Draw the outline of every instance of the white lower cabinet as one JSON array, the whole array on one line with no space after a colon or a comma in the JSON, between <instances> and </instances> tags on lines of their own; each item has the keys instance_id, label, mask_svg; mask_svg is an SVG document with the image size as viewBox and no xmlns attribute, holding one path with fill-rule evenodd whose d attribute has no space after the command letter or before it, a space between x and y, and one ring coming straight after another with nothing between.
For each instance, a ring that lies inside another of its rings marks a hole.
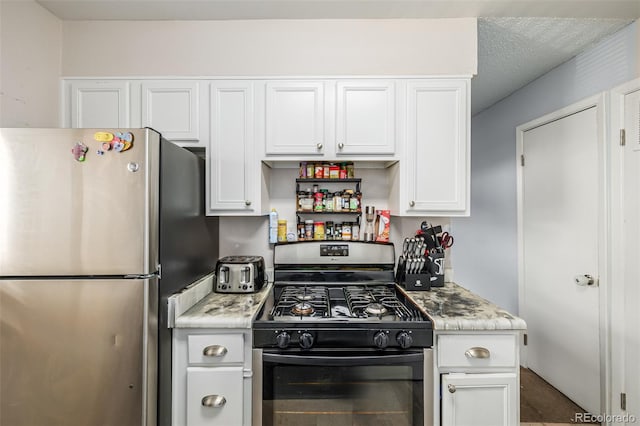
<instances>
[{"instance_id":1,"label":"white lower cabinet","mask_svg":"<svg viewBox=\"0 0 640 426\"><path fill-rule=\"evenodd\" d=\"M471 426L511 426L519 424L517 405L518 401L518 376L514 373L496 373L480 374L450 373L442 375L442 425Z\"/></svg>"},{"instance_id":2,"label":"white lower cabinet","mask_svg":"<svg viewBox=\"0 0 640 426\"><path fill-rule=\"evenodd\" d=\"M440 424L444 426L509 426L519 424L519 331L506 330L502 332L456 332L436 334L436 369L440 379Z\"/></svg>"},{"instance_id":3,"label":"white lower cabinet","mask_svg":"<svg viewBox=\"0 0 640 426\"><path fill-rule=\"evenodd\" d=\"M251 426L251 417L252 368L251 361L251 330L221 329L174 329L173 342L172 377L172 426Z\"/></svg>"},{"instance_id":4,"label":"white lower cabinet","mask_svg":"<svg viewBox=\"0 0 640 426\"><path fill-rule=\"evenodd\" d=\"M243 417L243 367L218 367L214 368L200 367L187 367L187 373L186 424L190 426L232 425L236 424L240 425Z\"/></svg>"}]
</instances>

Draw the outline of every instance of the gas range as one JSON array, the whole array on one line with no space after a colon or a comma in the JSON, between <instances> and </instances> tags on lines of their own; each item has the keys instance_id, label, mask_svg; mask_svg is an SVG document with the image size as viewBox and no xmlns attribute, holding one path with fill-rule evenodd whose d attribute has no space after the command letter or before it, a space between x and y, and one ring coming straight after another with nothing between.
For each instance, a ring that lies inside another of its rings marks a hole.
<instances>
[{"instance_id":1,"label":"gas range","mask_svg":"<svg viewBox=\"0 0 640 426\"><path fill-rule=\"evenodd\" d=\"M274 284L272 292L253 324L254 347L296 351L344 348L368 348L378 350L406 350L410 348L426 348L432 346L433 336L431 321L412 302L396 290L394 279L395 252L393 244L354 242L302 242L275 246L274 251Z\"/></svg>"}]
</instances>

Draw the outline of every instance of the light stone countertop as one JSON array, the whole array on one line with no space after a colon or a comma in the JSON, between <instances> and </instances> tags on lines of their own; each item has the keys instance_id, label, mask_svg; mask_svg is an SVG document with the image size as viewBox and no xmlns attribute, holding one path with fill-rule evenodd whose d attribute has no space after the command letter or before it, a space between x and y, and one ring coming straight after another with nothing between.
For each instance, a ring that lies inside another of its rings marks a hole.
<instances>
[{"instance_id":1,"label":"light stone countertop","mask_svg":"<svg viewBox=\"0 0 640 426\"><path fill-rule=\"evenodd\" d=\"M526 324L524 320L511 314L505 310L473 293L465 288L453 283L445 283L445 287L432 287L430 291L408 291L399 285L397 288L411 298L432 320L434 331L457 331L472 330L476 331L493 330L526 330Z\"/></svg>"},{"instance_id":2,"label":"light stone countertop","mask_svg":"<svg viewBox=\"0 0 640 426\"><path fill-rule=\"evenodd\" d=\"M526 324L524 320L513 315L489 301L454 283L445 283L445 287L435 287L428 291L407 291L398 285L397 288L415 302L418 307L432 319L434 331L457 331L526 330ZM258 292L249 294L227 294L210 292L195 304L191 303L190 308L183 313L177 312L174 328L251 328L253 320L263 304L272 288L272 283Z\"/></svg>"},{"instance_id":3,"label":"light stone countertop","mask_svg":"<svg viewBox=\"0 0 640 426\"><path fill-rule=\"evenodd\" d=\"M238 294L218 293L212 292L208 294L201 300L175 319L175 328L223 328L250 329L254 318L262 306L272 288L272 284L269 284L256 293L242 294Z\"/></svg>"}]
</instances>

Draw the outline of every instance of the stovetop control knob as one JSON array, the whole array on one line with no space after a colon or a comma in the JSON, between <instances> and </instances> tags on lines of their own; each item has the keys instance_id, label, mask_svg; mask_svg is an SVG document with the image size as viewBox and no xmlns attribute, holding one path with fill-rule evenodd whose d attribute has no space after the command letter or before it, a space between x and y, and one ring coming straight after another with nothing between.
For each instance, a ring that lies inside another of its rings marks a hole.
<instances>
[{"instance_id":1,"label":"stovetop control knob","mask_svg":"<svg viewBox=\"0 0 640 426\"><path fill-rule=\"evenodd\" d=\"M303 332L300 336L299 341L300 347L304 349L309 349L313 346L314 340L314 336L307 332Z\"/></svg>"},{"instance_id":2,"label":"stovetop control knob","mask_svg":"<svg viewBox=\"0 0 640 426\"><path fill-rule=\"evenodd\" d=\"M400 332L397 336L396 339L401 348L405 349L410 348L413 342L413 340L412 336L408 333L403 331L404 332Z\"/></svg>"},{"instance_id":3,"label":"stovetop control knob","mask_svg":"<svg viewBox=\"0 0 640 426\"><path fill-rule=\"evenodd\" d=\"M282 349L287 348L289 344L291 339L289 333L285 332L280 332L276 337L276 343L278 347Z\"/></svg>"},{"instance_id":4,"label":"stovetop control knob","mask_svg":"<svg viewBox=\"0 0 640 426\"><path fill-rule=\"evenodd\" d=\"M374 341L375 346L381 349L385 348L387 347L389 342L388 341L389 339L387 334L383 331L380 331L375 334L373 339Z\"/></svg>"}]
</instances>

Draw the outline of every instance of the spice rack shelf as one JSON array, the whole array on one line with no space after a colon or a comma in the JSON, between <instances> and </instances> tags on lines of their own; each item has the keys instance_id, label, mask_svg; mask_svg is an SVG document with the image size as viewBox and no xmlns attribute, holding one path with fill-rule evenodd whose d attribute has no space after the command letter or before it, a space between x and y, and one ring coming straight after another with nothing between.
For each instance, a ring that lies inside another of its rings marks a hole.
<instances>
[{"instance_id":1,"label":"spice rack shelf","mask_svg":"<svg viewBox=\"0 0 640 426\"><path fill-rule=\"evenodd\" d=\"M361 178L345 178L341 179L337 178L296 178L296 192L300 192L300 183L356 183L356 189L355 187L356 192L360 192Z\"/></svg>"},{"instance_id":2,"label":"spice rack shelf","mask_svg":"<svg viewBox=\"0 0 640 426\"><path fill-rule=\"evenodd\" d=\"M361 202L361 178L296 178L296 216L298 241L323 240L358 240L362 213ZM341 188L336 193L337 200L341 199L342 189L347 186L351 186L355 190L343 190L349 193L346 204L341 206L337 211L335 205L329 205L329 209L325 208L325 203L344 202L324 198L328 194L332 194L335 189ZM309 216L323 216L321 215L351 217L342 222L327 221L315 219L312 225ZM304 185L314 185L314 193L300 189ZM318 188L318 184L327 184L331 189ZM357 193L355 204L351 204L350 197L355 199ZM322 210L315 210L321 205ZM301 217L308 217L307 222Z\"/></svg>"}]
</instances>

